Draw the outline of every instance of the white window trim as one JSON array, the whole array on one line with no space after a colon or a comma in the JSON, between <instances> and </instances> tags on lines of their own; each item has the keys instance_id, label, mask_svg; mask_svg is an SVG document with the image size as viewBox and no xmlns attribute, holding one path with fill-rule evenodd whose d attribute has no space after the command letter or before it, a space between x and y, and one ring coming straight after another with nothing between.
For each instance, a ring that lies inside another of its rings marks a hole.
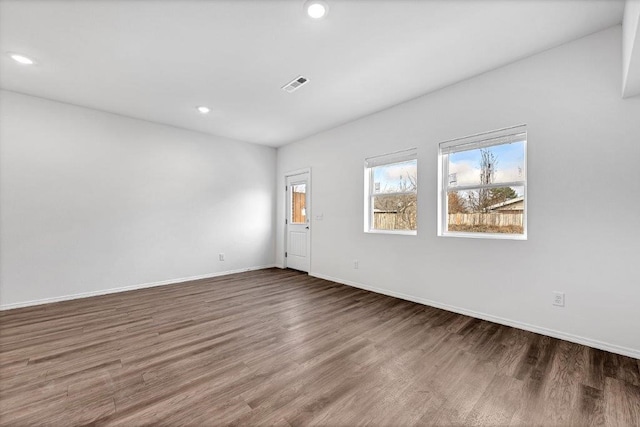
<instances>
[{"instance_id":1,"label":"white window trim","mask_svg":"<svg viewBox=\"0 0 640 427\"><path fill-rule=\"evenodd\" d=\"M374 229L370 230L365 230L365 233L372 234L383 234L402 235L413 236L417 235L417 230L383 230Z\"/></svg>"},{"instance_id":2,"label":"white window trim","mask_svg":"<svg viewBox=\"0 0 640 427\"><path fill-rule=\"evenodd\" d=\"M526 124L514 126L445 141L439 144L438 149L438 217L437 232L438 236L445 237L508 240L528 240L527 212L529 204L527 194L527 152L528 136ZM518 186L523 188L524 201L523 218L523 234L456 232L447 230L448 212L447 200L449 170L448 172L449 161L448 163L449 154L457 152L493 146L508 143L510 136L524 134L524 142L523 181L481 185L468 185L456 187L458 191L462 190Z\"/></svg>"},{"instance_id":3,"label":"white window trim","mask_svg":"<svg viewBox=\"0 0 640 427\"><path fill-rule=\"evenodd\" d=\"M381 234L404 235L414 236L417 235L417 230L380 230L371 228L373 221L373 211L371 207L372 199L376 194L373 193L371 186L373 182L373 168L377 167L406 161L415 160L417 165L417 148L412 148L377 156L366 158L364 164L364 232L370 234ZM383 193L383 195L393 195L414 194L414 192L399 192L395 193ZM418 199L418 190L415 191L416 197Z\"/></svg>"}]
</instances>

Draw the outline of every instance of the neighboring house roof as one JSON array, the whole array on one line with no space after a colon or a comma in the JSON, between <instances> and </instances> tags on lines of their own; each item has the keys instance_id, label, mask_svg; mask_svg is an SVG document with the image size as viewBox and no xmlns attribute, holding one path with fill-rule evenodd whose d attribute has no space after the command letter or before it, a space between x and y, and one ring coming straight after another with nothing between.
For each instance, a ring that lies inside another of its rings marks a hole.
<instances>
[{"instance_id":1,"label":"neighboring house roof","mask_svg":"<svg viewBox=\"0 0 640 427\"><path fill-rule=\"evenodd\" d=\"M524 196L514 198L487 207L488 210L493 210L519 202L520 202L524 200Z\"/></svg>"}]
</instances>

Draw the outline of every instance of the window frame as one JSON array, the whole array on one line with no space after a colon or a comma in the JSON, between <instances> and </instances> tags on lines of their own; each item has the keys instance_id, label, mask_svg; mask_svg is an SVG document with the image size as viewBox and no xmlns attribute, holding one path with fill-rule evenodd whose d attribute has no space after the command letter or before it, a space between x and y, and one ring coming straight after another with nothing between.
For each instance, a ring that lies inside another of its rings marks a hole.
<instances>
[{"instance_id":1,"label":"window frame","mask_svg":"<svg viewBox=\"0 0 640 427\"><path fill-rule=\"evenodd\" d=\"M527 213L528 208L527 185L527 149L528 139L527 124L518 125L441 142L438 147L438 237L452 237L509 240L528 240ZM448 192L499 188L503 187L522 187L524 204L523 213L523 234L452 231L448 231ZM449 186L449 155L458 152L469 151L475 149L485 148L507 144L515 142L523 142L523 179L519 181L485 184L462 185L453 187ZM519 135L524 135L524 139L515 137Z\"/></svg>"},{"instance_id":2,"label":"window frame","mask_svg":"<svg viewBox=\"0 0 640 427\"><path fill-rule=\"evenodd\" d=\"M364 232L370 234L380 234L409 235L413 236L417 235L418 197L418 193L417 182L415 191L404 192L374 193L374 168L384 166L411 161L415 161L416 165L416 176L418 167L417 148L413 148L366 158L364 162ZM416 194L416 230L408 230L400 229L396 230L378 229L372 228L374 221L373 214L374 216L373 203L374 197L388 195L400 195Z\"/></svg>"}]
</instances>

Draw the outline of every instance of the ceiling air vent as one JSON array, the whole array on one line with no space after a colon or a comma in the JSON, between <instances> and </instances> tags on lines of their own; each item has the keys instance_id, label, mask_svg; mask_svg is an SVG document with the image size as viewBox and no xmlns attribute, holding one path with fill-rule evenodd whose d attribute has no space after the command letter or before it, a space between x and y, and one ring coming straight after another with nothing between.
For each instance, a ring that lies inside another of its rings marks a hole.
<instances>
[{"instance_id":1,"label":"ceiling air vent","mask_svg":"<svg viewBox=\"0 0 640 427\"><path fill-rule=\"evenodd\" d=\"M293 80L282 87L283 90L290 93L298 89L302 86L308 82L308 79L302 76L299 76Z\"/></svg>"}]
</instances>

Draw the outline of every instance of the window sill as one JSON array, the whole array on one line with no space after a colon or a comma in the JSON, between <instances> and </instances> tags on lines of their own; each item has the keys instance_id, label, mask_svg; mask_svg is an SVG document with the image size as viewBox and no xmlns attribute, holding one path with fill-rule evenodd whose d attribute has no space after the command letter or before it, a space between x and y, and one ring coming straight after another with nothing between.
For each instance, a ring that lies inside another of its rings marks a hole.
<instances>
[{"instance_id":1,"label":"window sill","mask_svg":"<svg viewBox=\"0 0 640 427\"><path fill-rule=\"evenodd\" d=\"M413 235L413 236L417 235L417 230L365 230L366 235L367 234L380 234L401 235Z\"/></svg>"},{"instance_id":2,"label":"window sill","mask_svg":"<svg viewBox=\"0 0 640 427\"><path fill-rule=\"evenodd\" d=\"M438 234L438 237L470 238L481 239L508 240L527 240L527 234L510 234L488 233L477 233L455 232L443 232Z\"/></svg>"}]
</instances>

